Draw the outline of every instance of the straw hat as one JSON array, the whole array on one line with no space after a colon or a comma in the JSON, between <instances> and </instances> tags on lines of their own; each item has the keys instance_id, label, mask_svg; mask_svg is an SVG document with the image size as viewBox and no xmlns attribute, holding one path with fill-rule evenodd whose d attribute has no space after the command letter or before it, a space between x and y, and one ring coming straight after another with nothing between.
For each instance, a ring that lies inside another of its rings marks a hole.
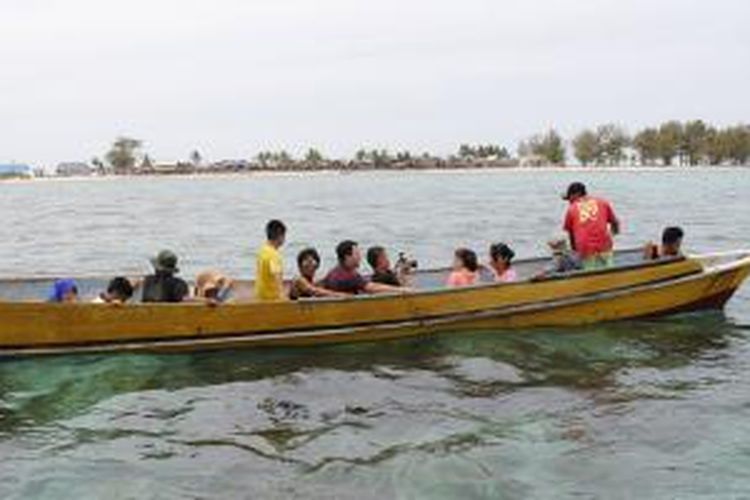
<instances>
[{"instance_id":1,"label":"straw hat","mask_svg":"<svg viewBox=\"0 0 750 500\"><path fill-rule=\"evenodd\" d=\"M549 240L548 243L549 248L552 250L553 254L562 254L568 252L569 248L568 247L568 240L564 237L560 236L556 236Z\"/></svg>"},{"instance_id":2,"label":"straw hat","mask_svg":"<svg viewBox=\"0 0 750 500\"><path fill-rule=\"evenodd\" d=\"M216 270L209 270L200 273L196 278L196 282L195 287L197 296L204 297L207 291L213 289L220 289L227 286L229 279Z\"/></svg>"}]
</instances>

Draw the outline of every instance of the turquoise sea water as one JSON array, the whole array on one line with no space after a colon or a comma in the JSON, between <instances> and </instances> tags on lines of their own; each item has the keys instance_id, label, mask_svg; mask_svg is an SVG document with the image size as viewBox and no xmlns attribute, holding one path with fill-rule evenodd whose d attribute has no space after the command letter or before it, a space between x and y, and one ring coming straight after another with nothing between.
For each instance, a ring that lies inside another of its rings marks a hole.
<instances>
[{"instance_id":1,"label":"turquoise sea water","mask_svg":"<svg viewBox=\"0 0 750 500\"><path fill-rule=\"evenodd\" d=\"M451 334L394 342L314 348L173 355L80 356L0 361L0 498L739 498L750 497L750 287L745 287L723 312L580 328ZM688 247L696 251L750 248L750 170L572 173L566 172L380 173L302 177L251 177L200 179L140 179L0 184L1 236L0 275L107 273L146 271L147 257L165 245L181 253L184 275L213 265L240 276L251 275L253 252L267 217L278 216L290 223L288 262L303 245L314 243L330 259L335 242L344 236L408 251L425 267L448 264L454 246L469 245L483 251L490 240L508 240L521 256L542 254L544 241L557 230L564 207L557 194L575 177L612 200L625 224L620 246L632 246L657 237L662 225L678 223L688 231Z\"/></svg>"}]
</instances>

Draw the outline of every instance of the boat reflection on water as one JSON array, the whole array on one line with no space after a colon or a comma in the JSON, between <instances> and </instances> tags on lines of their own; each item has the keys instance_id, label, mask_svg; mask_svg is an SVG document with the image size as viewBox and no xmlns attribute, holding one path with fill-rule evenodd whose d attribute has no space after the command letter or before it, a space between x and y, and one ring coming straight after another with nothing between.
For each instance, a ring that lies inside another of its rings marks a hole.
<instances>
[{"instance_id":1,"label":"boat reflection on water","mask_svg":"<svg viewBox=\"0 0 750 500\"><path fill-rule=\"evenodd\" d=\"M0 474L0 484L12 484L13 477L25 477L31 490L54 471L54 484L92 487L103 480L109 488L135 467L139 480L167 484L174 497L209 496L220 472L223 492L236 489L262 499L273 481L246 481L262 472L304 491L325 491L323 498L362 479L375 497L392 497L398 491L432 488L440 481L464 490L481 489L489 499L516 487L523 491L525 482L516 483L530 464L543 471L563 460L578 476L593 467L598 476L607 470L606 456L629 456L634 435L647 441L679 447L684 440L702 439L692 417L687 421L680 411L685 404L711 416L703 388L734 398L723 363L736 363L729 347L737 337L733 324L720 314L706 313L660 321L636 321L565 329L545 328L501 332L466 332L380 342L267 350L241 350L179 354L114 354L23 358L0 362L0 449L11 448ZM650 464L659 463L659 453L638 455ZM596 488L604 488L609 482L602 479Z\"/></svg>"},{"instance_id":2,"label":"boat reflection on water","mask_svg":"<svg viewBox=\"0 0 750 500\"><path fill-rule=\"evenodd\" d=\"M624 370L653 368L663 369L689 366L699 359L719 358L736 328L720 311L677 316L666 320L631 321L566 329L549 328L507 331L498 336L489 331L452 333L399 340L277 350L234 350L188 354L152 355L146 354L86 355L6 360L0 364L0 434L19 427L45 425L51 420L71 418L91 411L91 407L117 396L149 392L153 390L173 392L239 383L260 384L270 394L274 392L263 381L276 381L290 385L322 375L344 380L352 374L364 373L375 378L394 381L426 377L425 384L438 381L461 397L492 397L521 388L553 386L601 393L600 398L616 397L608 392L617 385L617 378Z\"/></svg>"}]
</instances>

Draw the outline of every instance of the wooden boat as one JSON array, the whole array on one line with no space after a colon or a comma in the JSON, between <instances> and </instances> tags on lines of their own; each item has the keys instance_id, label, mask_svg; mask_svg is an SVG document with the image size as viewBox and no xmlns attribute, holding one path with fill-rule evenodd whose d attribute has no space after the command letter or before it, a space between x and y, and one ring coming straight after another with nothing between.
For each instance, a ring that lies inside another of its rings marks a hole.
<instances>
[{"instance_id":1,"label":"wooden boat","mask_svg":"<svg viewBox=\"0 0 750 500\"><path fill-rule=\"evenodd\" d=\"M16 280L0 283L6 291L0 305L0 355L11 356L73 352L221 349L242 346L287 346L388 339L435 332L545 326L570 326L722 307L750 273L750 251L640 263L635 252L618 253L618 265L611 269L595 272L578 272L550 278L534 278L547 262L541 259L520 262L516 267L523 280L512 284L489 283L471 287L447 289L438 285L444 278L445 270L422 272L417 276L419 289L418 293L272 303L238 302L212 307L201 304L133 304L119 307L99 304L56 304L9 300L7 289L18 291L48 286L44 280Z\"/></svg>"}]
</instances>

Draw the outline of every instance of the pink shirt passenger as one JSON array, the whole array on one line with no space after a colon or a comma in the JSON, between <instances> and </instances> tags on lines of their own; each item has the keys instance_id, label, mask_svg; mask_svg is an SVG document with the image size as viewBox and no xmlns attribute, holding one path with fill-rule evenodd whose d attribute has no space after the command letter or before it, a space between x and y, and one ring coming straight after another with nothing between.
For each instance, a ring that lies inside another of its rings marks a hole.
<instances>
[{"instance_id":1,"label":"pink shirt passenger","mask_svg":"<svg viewBox=\"0 0 750 500\"><path fill-rule=\"evenodd\" d=\"M478 273L464 269L451 272L445 284L452 287L457 287L470 286L476 284L478 280Z\"/></svg>"},{"instance_id":2,"label":"pink shirt passenger","mask_svg":"<svg viewBox=\"0 0 750 500\"><path fill-rule=\"evenodd\" d=\"M490 260L489 266L493 273L495 278L495 282L502 283L508 283L518 281L518 277L515 270L512 266L512 261L515 256L515 252L505 243L495 243L490 246L489 254Z\"/></svg>"},{"instance_id":3,"label":"pink shirt passenger","mask_svg":"<svg viewBox=\"0 0 750 500\"><path fill-rule=\"evenodd\" d=\"M455 251L452 270L445 284L451 287L461 287L474 285L479 281L479 270L478 259L476 253L469 249L465 248L460 248Z\"/></svg>"},{"instance_id":4,"label":"pink shirt passenger","mask_svg":"<svg viewBox=\"0 0 750 500\"><path fill-rule=\"evenodd\" d=\"M509 283L518 281L518 277L516 271L512 268L508 268L501 274L495 274L495 282Z\"/></svg>"}]
</instances>

